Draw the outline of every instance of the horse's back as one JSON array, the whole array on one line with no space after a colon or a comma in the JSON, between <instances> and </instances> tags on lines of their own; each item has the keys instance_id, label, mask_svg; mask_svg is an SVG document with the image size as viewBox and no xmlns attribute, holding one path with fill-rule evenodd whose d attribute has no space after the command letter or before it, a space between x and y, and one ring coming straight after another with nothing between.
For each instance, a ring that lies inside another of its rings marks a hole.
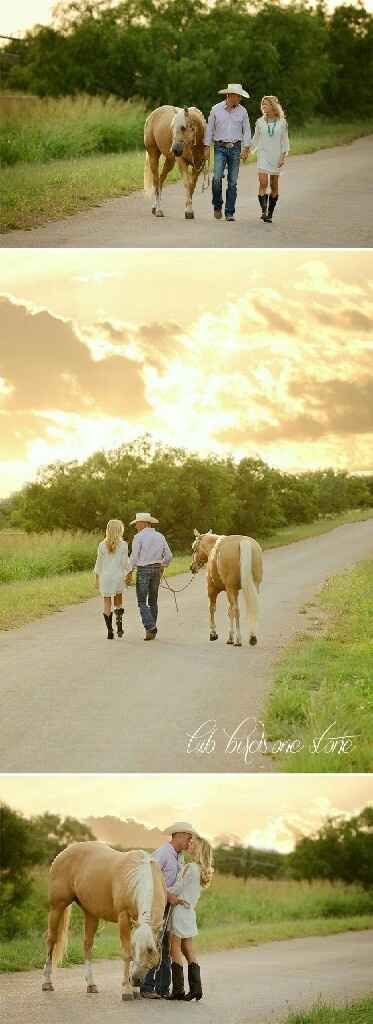
<instances>
[{"instance_id":1,"label":"horse's back","mask_svg":"<svg viewBox=\"0 0 373 1024\"><path fill-rule=\"evenodd\" d=\"M214 565L211 566L212 571L217 573L222 582L239 589L241 584L240 558L242 541L249 541L251 545L252 557L252 571L255 582L258 587L262 579L262 554L260 546L254 538L244 535L232 535L225 536L218 540L213 551L213 559Z\"/></svg>"}]
</instances>

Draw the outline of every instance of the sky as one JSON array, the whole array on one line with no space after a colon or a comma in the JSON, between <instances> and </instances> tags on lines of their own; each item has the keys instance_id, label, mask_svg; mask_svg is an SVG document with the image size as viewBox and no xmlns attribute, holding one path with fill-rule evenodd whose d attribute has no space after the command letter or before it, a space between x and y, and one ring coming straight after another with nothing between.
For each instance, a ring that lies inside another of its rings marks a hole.
<instances>
[{"instance_id":1,"label":"sky","mask_svg":"<svg viewBox=\"0 0 373 1024\"><path fill-rule=\"evenodd\" d=\"M36 476L39 467L57 460L84 459L96 450L114 448L147 432L160 442L176 444L198 452L258 456L277 468L291 471L332 467L358 472L373 471L373 368L372 364L373 256L372 251L286 250L81 250L13 250L0 253L0 497L5 497Z\"/></svg>"},{"instance_id":2,"label":"sky","mask_svg":"<svg viewBox=\"0 0 373 1024\"><path fill-rule=\"evenodd\" d=\"M38 23L43 24L47 24L51 22L52 18L52 12L57 0L12 0L12 3L5 6L1 16L1 34L21 33ZM373 9L373 0L365 0L365 8L371 12ZM331 10L336 4L330 3Z\"/></svg>"},{"instance_id":3,"label":"sky","mask_svg":"<svg viewBox=\"0 0 373 1024\"><path fill-rule=\"evenodd\" d=\"M235 835L243 842L259 848L276 849L284 853L293 848L297 836L314 832L328 816L355 814L373 801L373 779L368 775L318 775L276 774L256 776L202 774L152 775L4 775L0 777L0 800L28 816L48 811L66 816L71 815L80 819L92 816L114 815L121 818L133 818L149 827L167 828L171 821L185 819L192 822L197 831L211 840L222 834Z\"/></svg>"}]
</instances>

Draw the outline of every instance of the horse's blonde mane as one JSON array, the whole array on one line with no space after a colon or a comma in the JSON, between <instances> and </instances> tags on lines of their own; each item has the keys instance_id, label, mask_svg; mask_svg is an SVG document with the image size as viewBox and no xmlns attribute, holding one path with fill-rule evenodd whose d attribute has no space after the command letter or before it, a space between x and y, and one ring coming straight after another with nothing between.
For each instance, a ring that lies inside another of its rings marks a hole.
<instances>
[{"instance_id":1,"label":"horse's blonde mane","mask_svg":"<svg viewBox=\"0 0 373 1024\"><path fill-rule=\"evenodd\" d=\"M144 923L151 923L152 907L154 890L153 877L151 865L152 860L151 855L144 851L137 851L142 855L142 859L130 866L128 870L128 884L130 892L138 909L138 920Z\"/></svg>"}]
</instances>

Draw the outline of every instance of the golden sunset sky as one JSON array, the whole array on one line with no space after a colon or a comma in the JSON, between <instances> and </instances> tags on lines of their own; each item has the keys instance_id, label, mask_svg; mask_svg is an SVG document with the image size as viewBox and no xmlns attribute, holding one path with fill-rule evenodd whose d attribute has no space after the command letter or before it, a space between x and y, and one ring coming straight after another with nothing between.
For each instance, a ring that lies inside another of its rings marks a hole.
<instances>
[{"instance_id":1,"label":"golden sunset sky","mask_svg":"<svg viewBox=\"0 0 373 1024\"><path fill-rule=\"evenodd\" d=\"M194 774L172 775L106 775L5 775L0 778L0 800L28 816L46 811L81 818L113 815L123 819L133 818L149 827L167 828L172 820L186 819L192 821L194 827L210 840L221 834L236 835L246 844L288 852L294 845L296 836L315 831L328 816L358 813L363 807L373 803L373 781L369 775L278 775L200 775Z\"/></svg>"},{"instance_id":2,"label":"golden sunset sky","mask_svg":"<svg viewBox=\"0 0 373 1024\"><path fill-rule=\"evenodd\" d=\"M359 472L373 471L372 253L368 251L158 250L40 250L0 251L0 495L4 497L35 476L39 467L55 460L83 459L99 448L113 448L148 431L158 440L205 453L211 451L263 457L269 464L290 471L331 466Z\"/></svg>"},{"instance_id":3,"label":"golden sunset sky","mask_svg":"<svg viewBox=\"0 0 373 1024\"><path fill-rule=\"evenodd\" d=\"M1 32L5 34L21 33L37 24L49 24L52 19L52 13L53 9L56 5L56 0L12 0L12 3L7 4L4 8L1 18ZM373 0L365 0L365 8L369 11L373 11ZM328 5L331 9L338 4L331 2Z\"/></svg>"}]
</instances>

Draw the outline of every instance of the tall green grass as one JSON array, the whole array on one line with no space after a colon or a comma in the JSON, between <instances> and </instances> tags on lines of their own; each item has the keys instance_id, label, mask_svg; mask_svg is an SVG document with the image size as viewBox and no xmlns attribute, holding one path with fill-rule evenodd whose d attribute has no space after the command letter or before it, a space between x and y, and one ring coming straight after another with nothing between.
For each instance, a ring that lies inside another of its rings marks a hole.
<instances>
[{"instance_id":1,"label":"tall green grass","mask_svg":"<svg viewBox=\"0 0 373 1024\"><path fill-rule=\"evenodd\" d=\"M145 106L142 102L124 102L114 97L103 99L99 97L79 96L59 99L35 99L31 105L21 104L9 114L6 106L0 129L0 164L4 167L12 167L18 163L47 163L53 160L87 156L94 154L121 153L143 147L143 128L146 115Z\"/></svg>"},{"instance_id":2,"label":"tall green grass","mask_svg":"<svg viewBox=\"0 0 373 1024\"><path fill-rule=\"evenodd\" d=\"M308 883L289 880L273 881L252 878L248 881L216 874L210 889L203 892L197 910L199 932L198 949L205 950L232 948L252 942L295 937L310 934L329 934L345 930L373 927L373 894L366 893L359 887L324 881ZM16 912L13 939L0 938L0 970L18 970L41 966L45 957L45 931L47 916L47 868L39 868L34 873L34 887L23 908ZM101 923L94 948L95 959L120 956L118 925ZM83 958L82 935L83 914L74 904L72 912L70 938L65 964L81 963Z\"/></svg>"},{"instance_id":3,"label":"tall green grass","mask_svg":"<svg viewBox=\"0 0 373 1024\"><path fill-rule=\"evenodd\" d=\"M72 533L57 530L50 533L35 534L0 532L0 583L13 583L19 581L25 581L93 569L98 543L103 537L81 532Z\"/></svg>"}]
</instances>

